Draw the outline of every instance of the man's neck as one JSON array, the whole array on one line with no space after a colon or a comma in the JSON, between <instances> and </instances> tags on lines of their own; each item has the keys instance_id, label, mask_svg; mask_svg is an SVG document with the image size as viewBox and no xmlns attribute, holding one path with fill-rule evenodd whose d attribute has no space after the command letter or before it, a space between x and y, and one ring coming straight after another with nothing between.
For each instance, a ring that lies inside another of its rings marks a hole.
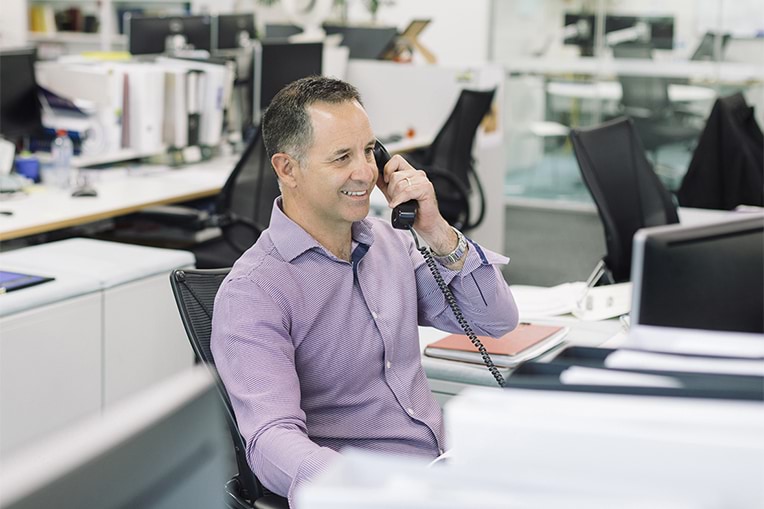
<instances>
[{"instance_id":1,"label":"man's neck","mask_svg":"<svg viewBox=\"0 0 764 509\"><path fill-rule=\"evenodd\" d=\"M346 261L350 261L352 245L352 224L340 224L332 226L328 226L318 221L303 217L296 211L291 209L284 199L282 209L286 216L288 217L302 228L318 242L336 257Z\"/></svg>"}]
</instances>

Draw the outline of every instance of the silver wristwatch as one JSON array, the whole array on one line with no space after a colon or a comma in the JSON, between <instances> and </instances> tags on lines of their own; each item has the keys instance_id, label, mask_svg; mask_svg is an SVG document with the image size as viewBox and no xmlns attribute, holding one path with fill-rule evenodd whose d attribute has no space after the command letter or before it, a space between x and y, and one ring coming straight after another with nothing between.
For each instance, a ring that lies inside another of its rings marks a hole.
<instances>
[{"instance_id":1,"label":"silver wristwatch","mask_svg":"<svg viewBox=\"0 0 764 509\"><path fill-rule=\"evenodd\" d=\"M463 257L467 250L467 241L463 234L458 229L451 227L457 235L458 239L457 245L453 251L445 255L438 255L433 252L433 259L445 266L451 265L458 261Z\"/></svg>"}]
</instances>

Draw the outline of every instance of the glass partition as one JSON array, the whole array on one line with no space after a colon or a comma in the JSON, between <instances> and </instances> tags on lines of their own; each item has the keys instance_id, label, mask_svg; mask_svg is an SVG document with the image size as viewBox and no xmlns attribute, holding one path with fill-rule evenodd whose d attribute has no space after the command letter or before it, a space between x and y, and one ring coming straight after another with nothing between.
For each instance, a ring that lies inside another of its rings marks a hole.
<instances>
[{"instance_id":1,"label":"glass partition","mask_svg":"<svg viewBox=\"0 0 764 509\"><path fill-rule=\"evenodd\" d=\"M764 3L757 1L712 0L616 1L502 0L493 2L492 58L506 69L505 106L506 196L582 202L590 202L568 139L570 129L597 125L615 117L629 116L659 177L670 191L678 190L715 99L740 91L755 109L759 126L764 125Z\"/></svg>"}]
</instances>

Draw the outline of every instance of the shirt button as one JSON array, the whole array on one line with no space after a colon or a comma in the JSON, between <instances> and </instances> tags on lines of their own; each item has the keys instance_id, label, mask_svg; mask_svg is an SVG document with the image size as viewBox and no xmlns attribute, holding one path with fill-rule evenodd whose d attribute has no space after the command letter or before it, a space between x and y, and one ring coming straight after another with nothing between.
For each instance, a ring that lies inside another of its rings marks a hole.
<instances>
[{"instance_id":1,"label":"shirt button","mask_svg":"<svg viewBox=\"0 0 764 509\"><path fill-rule=\"evenodd\" d=\"M414 411L413 408L410 407L405 410L409 413L409 415L413 416L414 415Z\"/></svg>"},{"instance_id":2,"label":"shirt button","mask_svg":"<svg viewBox=\"0 0 764 509\"><path fill-rule=\"evenodd\" d=\"M386 368L389 369L391 368L391 363L392 362L388 361L386 363Z\"/></svg>"},{"instance_id":3,"label":"shirt button","mask_svg":"<svg viewBox=\"0 0 764 509\"><path fill-rule=\"evenodd\" d=\"M372 314L372 317L376 320L378 317L377 313L372 311L371 316Z\"/></svg>"},{"instance_id":4,"label":"shirt button","mask_svg":"<svg viewBox=\"0 0 764 509\"><path fill-rule=\"evenodd\" d=\"M443 455L445 451L443 449L439 449L439 451L438 449L439 455Z\"/></svg>"}]
</instances>

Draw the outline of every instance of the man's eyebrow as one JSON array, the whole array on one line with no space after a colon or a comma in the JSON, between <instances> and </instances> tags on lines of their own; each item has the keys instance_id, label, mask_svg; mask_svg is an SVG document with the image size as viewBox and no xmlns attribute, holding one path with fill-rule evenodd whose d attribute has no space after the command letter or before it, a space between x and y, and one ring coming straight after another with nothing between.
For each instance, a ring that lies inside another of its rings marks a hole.
<instances>
[{"instance_id":1,"label":"man's eyebrow","mask_svg":"<svg viewBox=\"0 0 764 509\"><path fill-rule=\"evenodd\" d=\"M342 148L337 149L328 156L332 159L336 157L344 155L350 152L351 150L352 149L346 147L342 147Z\"/></svg>"}]
</instances>

